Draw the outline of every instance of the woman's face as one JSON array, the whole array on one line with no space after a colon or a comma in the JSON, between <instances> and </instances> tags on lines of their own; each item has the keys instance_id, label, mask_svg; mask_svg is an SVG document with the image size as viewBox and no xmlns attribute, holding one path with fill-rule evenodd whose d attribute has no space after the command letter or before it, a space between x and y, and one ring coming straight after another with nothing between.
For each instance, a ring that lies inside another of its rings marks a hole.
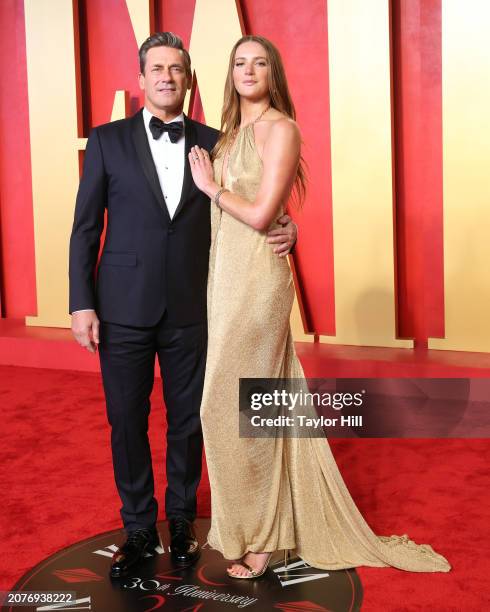
<instances>
[{"instance_id":1,"label":"woman's face","mask_svg":"<svg viewBox=\"0 0 490 612\"><path fill-rule=\"evenodd\" d=\"M268 79L269 69L269 63L266 50L260 43L250 41L241 44L236 50L233 71L233 78L235 87L239 95L254 101L269 97L269 83Z\"/></svg>"}]
</instances>

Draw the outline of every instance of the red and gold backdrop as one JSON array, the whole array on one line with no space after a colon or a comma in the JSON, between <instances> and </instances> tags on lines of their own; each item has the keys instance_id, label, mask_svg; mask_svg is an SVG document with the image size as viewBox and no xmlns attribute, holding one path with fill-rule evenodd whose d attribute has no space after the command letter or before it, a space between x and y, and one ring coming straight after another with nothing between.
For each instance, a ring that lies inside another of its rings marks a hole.
<instances>
[{"instance_id":1,"label":"red and gold backdrop","mask_svg":"<svg viewBox=\"0 0 490 612\"><path fill-rule=\"evenodd\" d=\"M490 352L490 239L490 49L486 40L490 25L490 5L482 0L308 0L299 4L296 0L127 0L1 0L0 5L0 58L3 81L0 98L1 309L5 319L25 319L27 326L67 327L67 247L83 150L91 127L136 111L143 101L137 83L137 47L152 30L173 30L181 36L192 54L197 89L188 101L190 114L217 127L229 48L242 32L270 37L282 53L302 132L309 177L308 198L301 212L292 211L301 231L295 258L298 303L292 316L296 339L341 344L396 347L424 347L464 351Z\"/></svg>"}]
</instances>

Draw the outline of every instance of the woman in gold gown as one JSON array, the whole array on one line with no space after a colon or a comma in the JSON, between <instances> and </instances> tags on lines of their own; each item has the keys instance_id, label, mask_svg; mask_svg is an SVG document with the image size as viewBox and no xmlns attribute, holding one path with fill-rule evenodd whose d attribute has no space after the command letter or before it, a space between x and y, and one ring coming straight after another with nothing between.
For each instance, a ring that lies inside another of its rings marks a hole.
<instances>
[{"instance_id":1,"label":"woman in gold gown","mask_svg":"<svg viewBox=\"0 0 490 612\"><path fill-rule=\"evenodd\" d=\"M419 545L404 536L377 536L371 530L351 498L325 438L305 437L239 438L238 399L240 378L304 378L303 371L295 353L289 323L295 289L287 260L276 256L266 241L266 231L283 210L294 185L300 200L304 192L304 177L301 161L301 140L279 52L266 38L248 35L238 41L231 52L222 119L222 135L211 157L197 146L189 155L194 181L211 199L212 238L208 286L208 355L201 411L202 424L211 490L211 528L207 539L210 545L234 562L227 571L232 577L251 578L263 572L273 551L290 549L311 566L333 570L361 566L390 566L417 572L449 571L450 563L427 544Z\"/></svg>"}]
</instances>

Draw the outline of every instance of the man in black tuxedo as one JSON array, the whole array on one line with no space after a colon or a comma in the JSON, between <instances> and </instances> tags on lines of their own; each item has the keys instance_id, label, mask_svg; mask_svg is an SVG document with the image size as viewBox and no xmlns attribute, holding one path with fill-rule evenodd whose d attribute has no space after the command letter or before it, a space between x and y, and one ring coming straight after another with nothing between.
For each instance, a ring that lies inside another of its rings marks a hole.
<instances>
[{"instance_id":1,"label":"man in black tuxedo","mask_svg":"<svg viewBox=\"0 0 490 612\"><path fill-rule=\"evenodd\" d=\"M196 512L196 492L201 477L202 437L199 414L205 367L207 333L206 292L210 238L210 201L193 183L187 155L195 144L210 151L217 141L218 131L183 116L184 97L192 82L190 59L179 38L169 32L152 35L140 48L140 87L145 93L145 107L132 117L100 126L92 130L86 149L83 174L78 193L70 245L70 306L72 329L78 342L93 353L98 348L110 427L115 480L122 503L121 514L128 537L114 556L111 565L111 577L123 576L142 559L146 552L160 544L156 527L157 509L147 428L156 354L160 363L168 422L166 468L168 484L164 501L169 522L171 555L175 564L186 567L199 557L199 547L192 525ZM283 229L272 232L268 240L277 244L275 251L284 256L295 240L296 227L285 216ZM95 275L105 211L107 210L107 226L103 252Z\"/></svg>"}]
</instances>

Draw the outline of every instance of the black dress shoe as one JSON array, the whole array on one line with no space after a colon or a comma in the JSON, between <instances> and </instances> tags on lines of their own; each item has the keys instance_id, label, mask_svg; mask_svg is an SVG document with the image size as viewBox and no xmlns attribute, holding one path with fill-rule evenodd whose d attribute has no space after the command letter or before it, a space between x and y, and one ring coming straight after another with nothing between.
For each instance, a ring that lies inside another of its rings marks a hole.
<instances>
[{"instance_id":1,"label":"black dress shoe","mask_svg":"<svg viewBox=\"0 0 490 612\"><path fill-rule=\"evenodd\" d=\"M144 557L145 553L154 550L160 543L158 532L155 528L151 529L147 528L140 528L129 533L125 543L114 553L111 564L110 573L111 578L118 578L126 576L130 570L134 568Z\"/></svg>"},{"instance_id":2,"label":"black dress shoe","mask_svg":"<svg viewBox=\"0 0 490 612\"><path fill-rule=\"evenodd\" d=\"M200 557L200 547L194 532L192 523L183 517L169 518L170 543L171 559L173 563L179 567L186 567L191 565Z\"/></svg>"}]
</instances>

